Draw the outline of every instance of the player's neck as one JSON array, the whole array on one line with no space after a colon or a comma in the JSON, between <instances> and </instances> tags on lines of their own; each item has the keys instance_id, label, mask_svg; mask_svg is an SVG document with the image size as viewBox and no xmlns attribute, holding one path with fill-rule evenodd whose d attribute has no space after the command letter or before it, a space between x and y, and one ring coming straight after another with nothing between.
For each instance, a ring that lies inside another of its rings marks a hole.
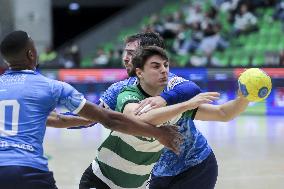
<instances>
[{"instance_id":1,"label":"player's neck","mask_svg":"<svg viewBox=\"0 0 284 189\"><path fill-rule=\"evenodd\" d=\"M9 65L9 69L12 70L16 71L25 70L33 70L34 72L35 68L32 64L31 64L28 62L24 61L20 62L22 61L14 61L12 62L11 62L7 65Z\"/></svg>"},{"instance_id":2,"label":"player's neck","mask_svg":"<svg viewBox=\"0 0 284 189\"><path fill-rule=\"evenodd\" d=\"M26 70L30 70L34 71L35 69L34 67L34 69L30 67L22 66L13 66L9 67L11 69L9 70L16 71Z\"/></svg>"},{"instance_id":3,"label":"player's neck","mask_svg":"<svg viewBox=\"0 0 284 189\"><path fill-rule=\"evenodd\" d=\"M162 91L164 87L157 87L159 88L151 86L146 84L142 82L141 81L140 85L143 90L148 94L151 96L155 96L159 95Z\"/></svg>"}]
</instances>

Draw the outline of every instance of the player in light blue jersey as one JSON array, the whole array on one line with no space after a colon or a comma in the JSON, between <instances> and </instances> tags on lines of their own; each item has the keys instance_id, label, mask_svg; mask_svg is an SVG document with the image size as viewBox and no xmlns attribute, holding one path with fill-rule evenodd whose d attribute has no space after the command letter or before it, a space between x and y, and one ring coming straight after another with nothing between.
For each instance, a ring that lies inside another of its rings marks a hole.
<instances>
[{"instance_id":1,"label":"player in light blue jersey","mask_svg":"<svg viewBox=\"0 0 284 189\"><path fill-rule=\"evenodd\" d=\"M218 170L217 162L213 152L207 141L200 131L195 126L192 118L200 120L225 121L231 120L245 110L249 102L242 96L238 96L235 100L226 103L222 105L202 105L195 110L196 114L191 117L182 117L177 123L180 127L180 131L185 140L181 146L180 154L176 155L169 150L164 149L160 159L154 167L149 187L152 189L179 189L183 188L204 189L213 189L217 180ZM188 100L201 92L200 88L194 83L177 76L169 72L168 82L167 86L159 96L149 98L142 101L136 111L138 115L149 111L154 108L161 107L174 104ZM124 51L123 61L129 75L132 76L134 72L131 60L134 53L139 46L158 46L164 48L163 39L157 34L151 32L149 33L142 33L131 36L126 39L126 43ZM100 104L104 107L109 108L114 110L118 94L127 86L136 85L138 81L136 77L129 77L128 79L116 83L109 87L100 99ZM101 180L97 179L93 172L92 164L85 170L80 182L80 189L87 189L95 183L103 185ZM104 187L96 189L106 189Z\"/></svg>"},{"instance_id":2,"label":"player in light blue jersey","mask_svg":"<svg viewBox=\"0 0 284 189\"><path fill-rule=\"evenodd\" d=\"M52 172L48 171L47 160L43 155L43 148L42 144L46 128L46 124L47 118L57 105L65 106L68 110L81 116L93 122L98 121L108 128L128 134L143 136L154 137L177 152L181 138L174 128L158 128L152 125L130 119L117 112L106 110L86 101L84 96L67 83L49 79L34 71L37 64L37 53L32 39L23 31L14 31L7 35L1 43L0 48L1 54L10 69L0 76L0 184L0 188L7 189L57 189Z\"/></svg>"}]
</instances>

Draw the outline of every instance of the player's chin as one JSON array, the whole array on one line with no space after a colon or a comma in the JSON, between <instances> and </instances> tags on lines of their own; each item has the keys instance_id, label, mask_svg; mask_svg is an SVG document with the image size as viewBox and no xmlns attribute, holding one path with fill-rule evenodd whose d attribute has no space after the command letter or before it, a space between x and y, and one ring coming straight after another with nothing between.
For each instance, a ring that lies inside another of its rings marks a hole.
<instances>
[{"instance_id":1,"label":"player's chin","mask_svg":"<svg viewBox=\"0 0 284 189\"><path fill-rule=\"evenodd\" d=\"M159 83L163 84L167 84L168 80L167 78L162 78L164 79L159 79Z\"/></svg>"},{"instance_id":2,"label":"player's chin","mask_svg":"<svg viewBox=\"0 0 284 189\"><path fill-rule=\"evenodd\" d=\"M167 79L166 81L162 80L161 81L160 79L159 84L161 87L165 87L167 84Z\"/></svg>"}]
</instances>

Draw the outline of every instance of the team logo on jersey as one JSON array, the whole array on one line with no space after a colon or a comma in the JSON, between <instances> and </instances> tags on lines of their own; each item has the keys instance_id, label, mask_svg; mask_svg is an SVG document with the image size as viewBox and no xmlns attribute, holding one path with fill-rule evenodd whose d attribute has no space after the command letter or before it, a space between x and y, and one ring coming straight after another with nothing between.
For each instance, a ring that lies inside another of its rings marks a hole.
<instances>
[{"instance_id":1,"label":"team logo on jersey","mask_svg":"<svg viewBox=\"0 0 284 189\"><path fill-rule=\"evenodd\" d=\"M185 81L187 81L187 80L181 77L172 77L174 78L170 79L167 86L167 90L171 90L172 89L177 85Z\"/></svg>"},{"instance_id":2,"label":"team logo on jersey","mask_svg":"<svg viewBox=\"0 0 284 189\"><path fill-rule=\"evenodd\" d=\"M141 100L137 97L133 95L128 95L126 96L122 99L122 103L124 103L130 100L135 100L139 101Z\"/></svg>"}]
</instances>

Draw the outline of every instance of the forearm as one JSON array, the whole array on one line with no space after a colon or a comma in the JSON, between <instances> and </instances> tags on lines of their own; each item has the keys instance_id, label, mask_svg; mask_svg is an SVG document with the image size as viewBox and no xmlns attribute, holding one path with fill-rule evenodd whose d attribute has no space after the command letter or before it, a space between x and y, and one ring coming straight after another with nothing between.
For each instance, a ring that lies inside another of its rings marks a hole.
<instances>
[{"instance_id":1,"label":"forearm","mask_svg":"<svg viewBox=\"0 0 284 189\"><path fill-rule=\"evenodd\" d=\"M164 123L170 120L176 116L190 109L194 109L193 105L191 108L191 103L188 101L180 103L174 105L163 107L151 110L149 112L142 114L139 116L137 116L138 118L144 122L150 123L154 125L159 125Z\"/></svg>"},{"instance_id":2,"label":"forearm","mask_svg":"<svg viewBox=\"0 0 284 189\"><path fill-rule=\"evenodd\" d=\"M131 119L121 113L116 112L111 110L108 110L104 108L100 108L97 106L90 104L92 103L87 102L85 106L83 108L78 114L83 117L91 120L95 122L96 121L101 123L105 127L109 129L127 134L138 136L153 137L157 138L159 133L159 129L156 127L150 124L141 122L141 121L133 119Z\"/></svg>"},{"instance_id":3,"label":"forearm","mask_svg":"<svg viewBox=\"0 0 284 189\"><path fill-rule=\"evenodd\" d=\"M245 110L249 103L249 101L243 97L239 96L234 100L228 101L228 102L221 105L220 106L220 111L221 117L223 117L222 121L229 121L233 119L240 114L245 111Z\"/></svg>"},{"instance_id":4,"label":"forearm","mask_svg":"<svg viewBox=\"0 0 284 189\"><path fill-rule=\"evenodd\" d=\"M102 120L103 125L108 127L109 129L113 130L127 134L138 136L152 137L157 138L159 135L159 128L156 127L156 126L149 123L143 122L142 121L129 118L126 116L122 114L115 112L110 112L108 116L109 116L107 120L106 118L106 121Z\"/></svg>"},{"instance_id":5,"label":"forearm","mask_svg":"<svg viewBox=\"0 0 284 189\"><path fill-rule=\"evenodd\" d=\"M52 113L48 118L46 123L48 127L63 128L67 128L71 127L84 125L88 125L92 123L93 122L89 120L78 116L69 116L60 114Z\"/></svg>"}]
</instances>

